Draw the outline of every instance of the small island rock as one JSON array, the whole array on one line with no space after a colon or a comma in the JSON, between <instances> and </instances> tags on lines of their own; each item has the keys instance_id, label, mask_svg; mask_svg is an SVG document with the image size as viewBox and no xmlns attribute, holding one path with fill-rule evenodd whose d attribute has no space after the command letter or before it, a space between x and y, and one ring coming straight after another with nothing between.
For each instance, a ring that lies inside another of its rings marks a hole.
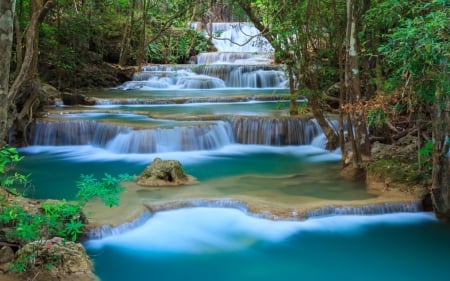
<instances>
[{"instance_id":1,"label":"small island rock","mask_svg":"<svg viewBox=\"0 0 450 281\"><path fill-rule=\"evenodd\" d=\"M159 158L155 158L153 162L148 166L145 169L139 177L137 183L143 186L177 186L187 184L191 184L196 182L195 178L185 173L180 162L176 160L163 160Z\"/></svg>"}]
</instances>

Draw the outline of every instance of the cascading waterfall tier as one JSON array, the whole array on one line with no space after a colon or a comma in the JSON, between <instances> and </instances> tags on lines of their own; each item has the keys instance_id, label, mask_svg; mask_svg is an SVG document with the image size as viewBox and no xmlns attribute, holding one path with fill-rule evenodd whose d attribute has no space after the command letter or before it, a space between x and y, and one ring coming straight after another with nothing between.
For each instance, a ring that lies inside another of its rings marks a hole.
<instances>
[{"instance_id":1,"label":"cascading waterfall tier","mask_svg":"<svg viewBox=\"0 0 450 281\"><path fill-rule=\"evenodd\" d=\"M34 122L31 128L29 139L33 145L59 146L66 145L88 145L86 144L102 147L106 146L107 143L120 134L129 132L129 128L120 126L111 125L89 120L80 120L78 121L64 121L52 122L38 121Z\"/></svg>"},{"instance_id":2,"label":"cascading waterfall tier","mask_svg":"<svg viewBox=\"0 0 450 281\"><path fill-rule=\"evenodd\" d=\"M199 31L203 31L206 36L211 38L216 49L220 52L244 52L261 54L262 53L273 53L273 48L267 40L261 35L259 30L251 23L239 22L219 22L209 23L205 25L201 23L197 22L191 24L191 27Z\"/></svg>"},{"instance_id":3,"label":"cascading waterfall tier","mask_svg":"<svg viewBox=\"0 0 450 281\"><path fill-rule=\"evenodd\" d=\"M148 90L155 89L213 89L236 88L250 88L254 89L269 88L286 89L288 82L282 66L273 64L273 48L252 24L246 23L214 23L204 26L200 23L193 23L191 27L204 32L207 37L213 35L212 40L217 52L202 53L191 59L194 64L186 65L150 65L142 67L141 71L135 74L132 81L126 82L118 88L123 90L138 89Z\"/></svg>"},{"instance_id":4,"label":"cascading waterfall tier","mask_svg":"<svg viewBox=\"0 0 450 281\"><path fill-rule=\"evenodd\" d=\"M40 121L35 122L31 129L30 140L35 145L55 146L60 145L91 145L101 147L116 153L145 153L208 150L217 149L229 144L238 143L244 144L281 145L300 145L311 144L314 138L321 134L321 129L314 120L293 117L277 118L253 117L231 117L224 121L218 121L194 125L188 125L169 128L157 128L136 130L130 127L110 124L89 120L67 121L48 122Z\"/></svg>"},{"instance_id":5,"label":"cascading waterfall tier","mask_svg":"<svg viewBox=\"0 0 450 281\"><path fill-rule=\"evenodd\" d=\"M315 138L323 132L315 120L294 117L274 118L250 117L234 117L229 119L235 138L238 143L247 144L280 145L304 145L311 144L314 138Z\"/></svg>"},{"instance_id":6,"label":"cascading waterfall tier","mask_svg":"<svg viewBox=\"0 0 450 281\"><path fill-rule=\"evenodd\" d=\"M208 65L159 65L143 66L142 71L134 74L132 81L128 81L118 88L128 90L133 89L211 89L236 88L273 88L275 89L286 88L287 78L280 66L272 65L252 65L218 64Z\"/></svg>"},{"instance_id":7,"label":"cascading waterfall tier","mask_svg":"<svg viewBox=\"0 0 450 281\"><path fill-rule=\"evenodd\" d=\"M114 235L118 235L125 232L138 227L142 225L152 217L152 213L176 209L185 208L205 207L212 208L230 208L239 210L248 215L264 219L277 220L301 220L317 218L326 216L341 215L378 215L396 213L413 213L423 211L422 205L420 201L403 202L395 203L386 203L358 206L338 206L328 205L320 208L296 210L286 210L281 212L274 212L267 210L260 212L254 212L246 203L239 200L226 198L222 199L209 200L205 199L198 199L175 201L153 206L149 206L139 217L132 221L123 223L116 226L106 225L89 230L88 235L89 239L99 239Z\"/></svg>"},{"instance_id":8,"label":"cascading waterfall tier","mask_svg":"<svg viewBox=\"0 0 450 281\"><path fill-rule=\"evenodd\" d=\"M91 145L101 147L116 153L147 153L181 151L210 150L219 148L234 142L231 128L228 123L220 121L207 123L201 125L137 130L128 127L112 125L89 120L81 120L79 121L43 122L36 122L31 130L30 139L34 145Z\"/></svg>"}]
</instances>

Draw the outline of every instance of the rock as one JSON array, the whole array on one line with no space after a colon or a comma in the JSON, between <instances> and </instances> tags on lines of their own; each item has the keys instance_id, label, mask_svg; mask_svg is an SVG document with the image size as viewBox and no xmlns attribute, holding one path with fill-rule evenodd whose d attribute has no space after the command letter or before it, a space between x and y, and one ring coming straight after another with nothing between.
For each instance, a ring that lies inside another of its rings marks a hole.
<instances>
[{"instance_id":1,"label":"rock","mask_svg":"<svg viewBox=\"0 0 450 281\"><path fill-rule=\"evenodd\" d=\"M182 166L180 162L176 160L163 160L159 158L155 158L153 162L148 166L147 166L138 179L138 184L144 186L177 186L187 184L195 183L197 179L184 173Z\"/></svg>"},{"instance_id":2,"label":"rock","mask_svg":"<svg viewBox=\"0 0 450 281\"><path fill-rule=\"evenodd\" d=\"M3 280L1 276L3 275L1 274L5 274L10 272L11 264L9 263L0 263L0 280Z\"/></svg>"},{"instance_id":3,"label":"rock","mask_svg":"<svg viewBox=\"0 0 450 281\"><path fill-rule=\"evenodd\" d=\"M416 137L409 136L405 136L397 141L396 143L392 144L383 144L379 142L376 142L371 145L371 156L373 160L384 159L388 159L399 158L408 159L413 161L417 159L418 144L417 143L418 141Z\"/></svg>"},{"instance_id":4,"label":"rock","mask_svg":"<svg viewBox=\"0 0 450 281\"><path fill-rule=\"evenodd\" d=\"M11 247L7 246L3 246L0 250L0 264L2 264L11 262L14 258L14 253Z\"/></svg>"},{"instance_id":5,"label":"rock","mask_svg":"<svg viewBox=\"0 0 450 281\"><path fill-rule=\"evenodd\" d=\"M48 240L35 241L27 244L20 249L16 255L16 260L24 260L28 262L28 269L27 274L34 276L33 280L51 281L55 280L95 280L97 279L92 272L92 264L84 248L81 244L56 237ZM35 254L39 254L32 259L27 258Z\"/></svg>"},{"instance_id":6,"label":"rock","mask_svg":"<svg viewBox=\"0 0 450 281\"><path fill-rule=\"evenodd\" d=\"M61 99L61 92L57 89L51 85L47 84L42 84L42 90L47 100L47 104L52 105L56 104L56 101Z\"/></svg>"},{"instance_id":7,"label":"rock","mask_svg":"<svg viewBox=\"0 0 450 281\"><path fill-rule=\"evenodd\" d=\"M96 101L95 99L91 97L87 97L86 95L78 93L74 93L64 92L61 95L62 100L65 105L95 105Z\"/></svg>"}]
</instances>

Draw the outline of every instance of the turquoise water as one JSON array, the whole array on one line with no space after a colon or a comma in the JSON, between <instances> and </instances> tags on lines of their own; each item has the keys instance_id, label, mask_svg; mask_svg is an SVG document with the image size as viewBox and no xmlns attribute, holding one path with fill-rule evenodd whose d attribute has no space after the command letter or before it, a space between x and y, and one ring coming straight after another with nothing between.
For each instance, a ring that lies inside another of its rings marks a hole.
<instances>
[{"instance_id":1,"label":"turquoise water","mask_svg":"<svg viewBox=\"0 0 450 281\"><path fill-rule=\"evenodd\" d=\"M213 89L178 89L172 90L168 89L160 90L155 89L146 91L144 90L126 90L128 91L120 90L97 91L87 94L91 96L102 99L128 99L134 98L143 99L147 98L156 99L181 98L220 97L225 95L229 97L238 96L261 96L285 94L289 93L289 89L233 89L220 89L220 91Z\"/></svg>"},{"instance_id":2,"label":"turquoise water","mask_svg":"<svg viewBox=\"0 0 450 281\"><path fill-rule=\"evenodd\" d=\"M174 280L259 281L310 280L321 281L332 280L353 281L406 280L448 280L448 254L450 250L450 225L436 221L433 215L427 213L330 217L298 222L287 221L277 222L253 218L234 210L226 209L194 208L158 213L143 226L131 232L97 241L90 241L86 245L95 264L96 272L103 281L130 280L138 281L151 280L165 281Z\"/></svg>"},{"instance_id":3,"label":"turquoise water","mask_svg":"<svg viewBox=\"0 0 450 281\"><path fill-rule=\"evenodd\" d=\"M327 174L331 176L339 167L339 154L331 153L317 147L307 146L276 147L257 145L240 145L236 144L227 146L217 150L145 154L126 154L114 153L107 150L87 145L83 146L32 146L19 150L25 158L18 167L23 174L29 174L34 187L28 191L28 196L39 199L49 198L72 200L77 192L76 183L81 174L92 174L100 178L106 173L113 175L126 173L132 175L139 175L147 165L151 163L156 156L166 160L175 159L181 162L185 171L202 182L209 180L242 175L276 175L297 174L301 173L315 181L317 176ZM346 184L344 181L339 184Z\"/></svg>"},{"instance_id":4,"label":"turquoise water","mask_svg":"<svg viewBox=\"0 0 450 281\"><path fill-rule=\"evenodd\" d=\"M103 281L134 280L228 280L233 281L256 280L260 281L285 280L409 280L446 280L449 263L447 255L450 251L450 225L438 221L429 213L405 213L370 216L340 216L312 219L305 221L272 221L255 218L233 209L207 208L190 208L157 213L143 226L120 235L84 242L95 265L95 272ZM312 146L276 147L249 145L231 145L215 151L155 154L116 154L90 146L46 147L30 147L20 150L26 157L20 168L24 172L32 172L36 198L73 198L76 191L75 183L80 173L93 173L100 176L106 171L112 174L124 173L137 174L156 156L166 159L179 159L189 173L204 181L248 174L246 185L251 185L252 177L272 175L299 174L307 178L302 182L310 187L311 196L320 197L319 183L331 191L340 185L348 187L353 183L344 181L340 182L333 176L339 168L339 155ZM334 196L344 196L340 189ZM355 185L353 193L362 187Z\"/></svg>"}]
</instances>

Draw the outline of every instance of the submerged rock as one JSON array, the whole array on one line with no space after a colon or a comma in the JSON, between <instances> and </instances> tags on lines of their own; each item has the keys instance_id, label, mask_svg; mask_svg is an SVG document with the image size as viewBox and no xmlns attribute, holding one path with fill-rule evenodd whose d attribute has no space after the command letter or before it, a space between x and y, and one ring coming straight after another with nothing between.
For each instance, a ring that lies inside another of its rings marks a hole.
<instances>
[{"instance_id":1,"label":"submerged rock","mask_svg":"<svg viewBox=\"0 0 450 281\"><path fill-rule=\"evenodd\" d=\"M187 184L191 184L196 182L195 178L185 173L180 162L176 160L163 160L159 158L155 158L153 162L148 166L145 169L139 177L137 183L142 186L177 186Z\"/></svg>"}]
</instances>

